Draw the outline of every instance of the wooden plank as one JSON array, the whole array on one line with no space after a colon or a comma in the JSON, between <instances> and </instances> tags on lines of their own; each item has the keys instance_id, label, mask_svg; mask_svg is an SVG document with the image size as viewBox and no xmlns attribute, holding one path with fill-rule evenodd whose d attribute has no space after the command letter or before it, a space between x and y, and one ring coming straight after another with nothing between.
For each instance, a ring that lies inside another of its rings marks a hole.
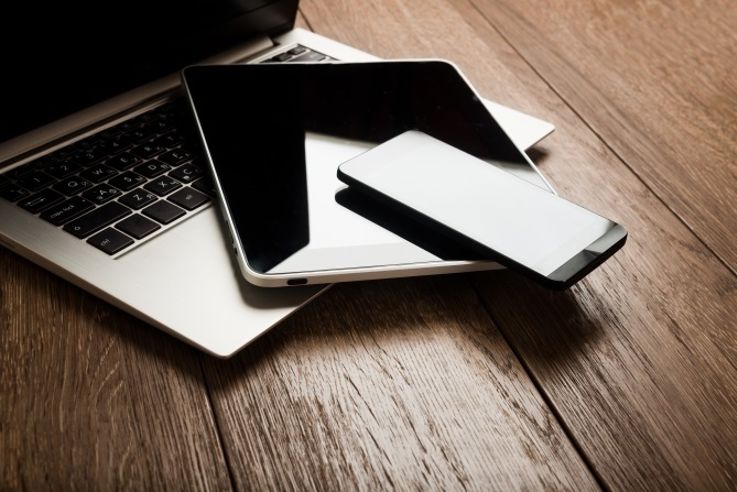
<instances>
[{"instance_id":1,"label":"wooden plank","mask_svg":"<svg viewBox=\"0 0 737 492\"><path fill-rule=\"evenodd\" d=\"M707 3L640 0L627 2L606 0L556 2L554 7L544 0L474 0L480 10L591 127L704 242L736 272L737 187L737 9L733 0L720 0Z\"/></svg>"},{"instance_id":2,"label":"wooden plank","mask_svg":"<svg viewBox=\"0 0 737 492\"><path fill-rule=\"evenodd\" d=\"M737 475L737 332L737 279L598 138L525 66L507 58L506 65L516 67L517 80L493 75L504 71L489 70L487 79L475 79L490 95L500 87L506 91L510 105L533 105L535 113L554 122L559 130L540 148L541 165L561 194L624 223L632 235L624 249L600 269L568 293L548 293L511 274L477 275L478 286L490 314L522 359L605 484L613 489L734 489ZM486 63L504 41L471 5L457 3L476 35L487 47L482 63ZM555 8L547 3L543 11L555 18ZM701 206L709 207L708 199L702 198ZM527 37L534 36L528 25Z\"/></svg>"},{"instance_id":3,"label":"wooden plank","mask_svg":"<svg viewBox=\"0 0 737 492\"><path fill-rule=\"evenodd\" d=\"M96 299L4 249L0 250L0 349L0 489L183 489L227 489L230 483L198 362L194 350Z\"/></svg>"},{"instance_id":4,"label":"wooden plank","mask_svg":"<svg viewBox=\"0 0 737 492\"><path fill-rule=\"evenodd\" d=\"M375 282L337 286L229 361L207 358L204 364L230 465L238 489L313 489L326 490L406 488L507 490L530 489L597 489L595 482L484 310L465 278L443 278Z\"/></svg>"},{"instance_id":5,"label":"wooden plank","mask_svg":"<svg viewBox=\"0 0 737 492\"><path fill-rule=\"evenodd\" d=\"M310 30L310 27L307 21L302 12L301 7L298 11L295 21L295 27Z\"/></svg>"}]
</instances>

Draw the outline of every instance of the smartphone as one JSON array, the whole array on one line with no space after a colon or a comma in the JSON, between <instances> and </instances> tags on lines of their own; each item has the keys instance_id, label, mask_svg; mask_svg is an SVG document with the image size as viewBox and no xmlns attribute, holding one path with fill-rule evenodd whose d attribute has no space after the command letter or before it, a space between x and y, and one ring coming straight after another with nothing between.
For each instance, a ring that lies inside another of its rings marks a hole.
<instances>
[{"instance_id":1,"label":"smartphone","mask_svg":"<svg viewBox=\"0 0 737 492\"><path fill-rule=\"evenodd\" d=\"M559 289L568 288L603 262L625 244L627 233L622 226L571 202L550 193L465 152L417 130L410 130L340 165L337 177L352 188L371 197L423 226L427 234L441 234L465 247L522 273L550 288Z\"/></svg>"}]
</instances>

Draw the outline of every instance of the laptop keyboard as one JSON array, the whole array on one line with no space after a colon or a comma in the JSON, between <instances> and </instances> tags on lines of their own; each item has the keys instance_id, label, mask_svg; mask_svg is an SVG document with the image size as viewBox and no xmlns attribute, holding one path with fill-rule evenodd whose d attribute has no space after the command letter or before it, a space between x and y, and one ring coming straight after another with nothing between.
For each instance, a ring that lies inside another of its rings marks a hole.
<instances>
[{"instance_id":1,"label":"laptop keyboard","mask_svg":"<svg viewBox=\"0 0 737 492\"><path fill-rule=\"evenodd\" d=\"M181 222L210 203L214 195L214 189L203 160L199 141L183 97L174 100L0 175L0 196L109 255L116 255L154 236L156 232ZM301 46L296 46L265 61L271 63L328 61L332 58Z\"/></svg>"}]
</instances>

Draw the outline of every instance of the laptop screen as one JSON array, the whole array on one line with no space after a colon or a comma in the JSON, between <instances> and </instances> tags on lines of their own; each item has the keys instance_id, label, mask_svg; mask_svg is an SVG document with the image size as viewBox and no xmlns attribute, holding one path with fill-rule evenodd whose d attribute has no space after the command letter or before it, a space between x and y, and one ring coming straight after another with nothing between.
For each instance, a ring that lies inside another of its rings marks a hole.
<instances>
[{"instance_id":1,"label":"laptop screen","mask_svg":"<svg viewBox=\"0 0 737 492\"><path fill-rule=\"evenodd\" d=\"M292 28L299 0L191 0L184 2L173 0L127 0L123 2L36 0L0 7L0 52L2 56L2 81L0 85L0 143L25 132L147 82L174 72L182 67L207 57L259 34L274 34Z\"/></svg>"}]
</instances>

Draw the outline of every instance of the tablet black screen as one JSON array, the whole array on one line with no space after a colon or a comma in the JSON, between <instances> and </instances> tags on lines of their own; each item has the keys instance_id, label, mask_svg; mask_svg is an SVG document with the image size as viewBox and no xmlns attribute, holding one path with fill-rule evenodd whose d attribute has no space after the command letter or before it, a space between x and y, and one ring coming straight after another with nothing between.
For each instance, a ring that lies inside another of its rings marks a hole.
<instances>
[{"instance_id":1,"label":"tablet black screen","mask_svg":"<svg viewBox=\"0 0 737 492\"><path fill-rule=\"evenodd\" d=\"M184 71L185 82L224 197L250 267L258 273L289 273L358 268L449 260L467 260L464 252L408 242L406 234L397 235L341 205L339 191L344 187L335 176L338 164L409 129L418 129L482 159L528 166L526 161L453 65L439 61L398 61L365 63L244 65L190 67Z\"/></svg>"}]
</instances>

